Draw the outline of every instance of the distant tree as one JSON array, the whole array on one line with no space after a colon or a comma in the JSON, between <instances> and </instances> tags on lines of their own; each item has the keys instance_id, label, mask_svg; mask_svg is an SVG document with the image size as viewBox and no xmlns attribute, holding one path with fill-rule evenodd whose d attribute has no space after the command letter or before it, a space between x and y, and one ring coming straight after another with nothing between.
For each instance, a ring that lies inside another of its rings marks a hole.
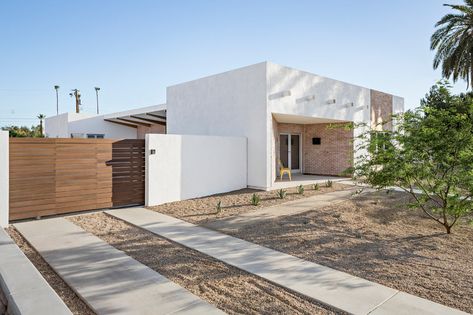
<instances>
[{"instance_id":1,"label":"distant tree","mask_svg":"<svg viewBox=\"0 0 473 315\"><path fill-rule=\"evenodd\" d=\"M43 128L43 120L47 117L43 114L40 114L36 117L40 120L39 129L39 133L41 137L44 137Z\"/></svg>"},{"instance_id":2,"label":"distant tree","mask_svg":"<svg viewBox=\"0 0 473 315\"><path fill-rule=\"evenodd\" d=\"M3 129L1 130L9 131L9 136L12 137L41 137L41 134L39 130L39 126L33 126L29 128L25 126L8 126L0 128Z\"/></svg>"},{"instance_id":3,"label":"distant tree","mask_svg":"<svg viewBox=\"0 0 473 315\"><path fill-rule=\"evenodd\" d=\"M473 99L470 94L452 95L449 86L444 83L440 83L431 89L417 110L408 111L401 116L395 117L396 122L394 130L381 132L369 130L360 136L362 144L357 147L360 153L360 159L355 166L355 178L380 189L395 186L400 188L411 195L414 201L411 206L422 209L429 218L443 225L448 234L461 217L473 213Z\"/></svg>"},{"instance_id":4,"label":"distant tree","mask_svg":"<svg viewBox=\"0 0 473 315\"><path fill-rule=\"evenodd\" d=\"M455 13L449 13L439 20L436 24L437 29L431 37L431 49L436 51L433 65L436 70L441 64L442 74L445 78L453 77L454 83L460 78L465 79L469 88L473 87L473 0L464 0L464 5L458 5L444 4L457 12Z\"/></svg>"}]
</instances>

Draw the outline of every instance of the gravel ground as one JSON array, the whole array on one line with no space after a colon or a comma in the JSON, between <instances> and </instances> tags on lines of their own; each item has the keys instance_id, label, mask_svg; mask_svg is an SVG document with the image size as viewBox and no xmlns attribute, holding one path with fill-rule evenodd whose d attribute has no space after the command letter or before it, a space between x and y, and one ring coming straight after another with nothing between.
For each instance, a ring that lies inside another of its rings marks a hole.
<instances>
[{"instance_id":1,"label":"gravel ground","mask_svg":"<svg viewBox=\"0 0 473 315\"><path fill-rule=\"evenodd\" d=\"M452 233L448 236L442 226L428 218L419 210L408 209L409 196L402 193L378 192L359 196L351 200L328 207L296 215L277 218L253 225L247 225L234 232L221 230L237 237L333 268L455 308L468 312L473 314L473 228L465 222L453 228Z\"/></svg>"},{"instance_id":2,"label":"gravel ground","mask_svg":"<svg viewBox=\"0 0 473 315\"><path fill-rule=\"evenodd\" d=\"M151 268L205 300L230 314L333 314L335 313L270 283L193 250L189 249L102 213L97 213L72 217L68 219L87 231L99 237L116 248Z\"/></svg>"},{"instance_id":3,"label":"gravel ground","mask_svg":"<svg viewBox=\"0 0 473 315\"><path fill-rule=\"evenodd\" d=\"M303 195L297 193L297 188L291 188L285 189L287 192L286 198L282 199L278 198L275 191L265 191L249 189L244 189L227 193L214 195L211 196L169 203L153 207L149 207L149 209L165 214L176 217L195 224L203 224L218 218L226 217L257 210L262 208L279 204L286 202L333 191L341 190L349 186L337 183L333 183L332 187L325 187L325 184L319 184L319 190L314 190L312 185L304 186L305 190ZM250 201L254 192L262 199L258 206L253 206ZM216 205L221 200L221 212L216 214Z\"/></svg>"},{"instance_id":4,"label":"gravel ground","mask_svg":"<svg viewBox=\"0 0 473 315\"><path fill-rule=\"evenodd\" d=\"M41 274L44 278L69 308L74 315L93 315L95 314L73 291L54 271L38 253L27 242L20 234L19 232L12 227L6 228L6 230L10 236L16 243L20 249L24 252L27 257Z\"/></svg>"}]
</instances>

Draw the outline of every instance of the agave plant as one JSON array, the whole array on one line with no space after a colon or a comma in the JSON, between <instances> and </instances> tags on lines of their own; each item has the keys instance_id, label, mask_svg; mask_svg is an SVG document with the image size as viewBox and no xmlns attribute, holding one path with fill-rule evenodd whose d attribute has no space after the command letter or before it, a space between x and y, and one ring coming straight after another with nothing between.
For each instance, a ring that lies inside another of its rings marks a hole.
<instances>
[{"instance_id":1,"label":"agave plant","mask_svg":"<svg viewBox=\"0 0 473 315\"><path fill-rule=\"evenodd\" d=\"M258 206L260 202L261 199L260 196L255 193L253 193L253 194L250 201L253 206Z\"/></svg>"},{"instance_id":2,"label":"agave plant","mask_svg":"<svg viewBox=\"0 0 473 315\"><path fill-rule=\"evenodd\" d=\"M286 197L287 193L287 191L283 189L279 189L276 194L277 194L278 198L280 199L284 199Z\"/></svg>"},{"instance_id":3,"label":"agave plant","mask_svg":"<svg viewBox=\"0 0 473 315\"><path fill-rule=\"evenodd\" d=\"M297 188L297 193L301 195L304 194L305 189L304 189L303 185L299 185Z\"/></svg>"}]
</instances>

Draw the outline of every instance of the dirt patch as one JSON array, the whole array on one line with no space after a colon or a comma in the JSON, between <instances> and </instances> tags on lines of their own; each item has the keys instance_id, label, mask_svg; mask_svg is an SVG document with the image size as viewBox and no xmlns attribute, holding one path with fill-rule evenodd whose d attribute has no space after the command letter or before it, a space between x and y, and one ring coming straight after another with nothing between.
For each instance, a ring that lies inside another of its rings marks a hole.
<instances>
[{"instance_id":1,"label":"dirt patch","mask_svg":"<svg viewBox=\"0 0 473 315\"><path fill-rule=\"evenodd\" d=\"M227 193L169 203L153 207L149 207L149 209L181 219L196 224L203 224L209 221L217 219L240 214L279 204L290 201L325 193L335 191L341 190L351 186L335 183L330 187L325 187L324 183L319 185L319 190L314 190L313 184L304 186L304 194L298 194L297 188L291 188L285 189L287 193L286 197L283 199L278 198L276 191L265 191L249 189L244 189ZM252 206L250 199L255 192L261 199L259 206ZM221 209L220 213L216 213L216 205L221 200Z\"/></svg>"},{"instance_id":2,"label":"dirt patch","mask_svg":"<svg viewBox=\"0 0 473 315\"><path fill-rule=\"evenodd\" d=\"M142 263L146 265L205 300L230 314L331 314L335 313L257 277L220 262L210 257L193 250L189 249L102 213L97 213L68 218L71 221Z\"/></svg>"},{"instance_id":3,"label":"dirt patch","mask_svg":"<svg viewBox=\"0 0 473 315\"><path fill-rule=\"evenodd\" d=\"M8 227L6 231L37 269L49 284L64 302L74 315L93 315L95 314L75 293L55 272L31 245L21 236L19 232L12 227Z\"/></svg>"},{"instance_id":4,"label":"dirt patch","mask_svg":"<svg viewBox=\"0 0 473 315\"><path fill-rule=\"evenodd\" d=\"M473 228L464 223L453 228L453 234L447 235L442 226L424 216L421 210L408 209L409 198L408 194L392 192L378 192L359 196L353 199L324 208L310 211L296 215L277 218L253 225L242 226L238 231L223 231L240 238L336 269L455 308L468 312L473 313Z\"/></svg>"}]
</instances>

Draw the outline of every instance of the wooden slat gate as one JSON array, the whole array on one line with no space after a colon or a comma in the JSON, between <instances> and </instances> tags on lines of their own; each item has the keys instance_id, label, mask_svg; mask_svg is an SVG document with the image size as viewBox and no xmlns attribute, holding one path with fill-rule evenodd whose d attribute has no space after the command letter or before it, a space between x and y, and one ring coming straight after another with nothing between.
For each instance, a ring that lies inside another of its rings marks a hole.
<instances>
[{"instance_id":1,"label":"wooden slat gate","mask_svg":"<svg viewBox=\"0 0 473 315\"><path fill-rule=\"evenodd\" d=\"M144 184L145 167L144 156L144 140L79 139L10 138L10 219L14 220L80 211L138 204L143 204L145 191Z\"/></svg>"}]
</instances>

